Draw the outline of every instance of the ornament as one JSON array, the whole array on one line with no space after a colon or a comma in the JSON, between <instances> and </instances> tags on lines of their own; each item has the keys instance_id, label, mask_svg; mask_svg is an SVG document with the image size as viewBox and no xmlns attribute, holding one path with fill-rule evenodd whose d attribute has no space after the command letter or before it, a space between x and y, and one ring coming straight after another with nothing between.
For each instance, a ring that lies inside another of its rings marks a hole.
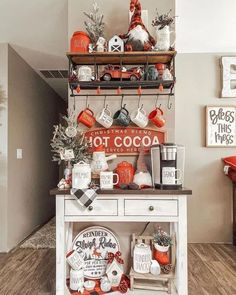
<instances>
[{"instance_id":1,"label":"ornament","mask_svg":"<svg viewBox=\"0 0 236 295\"><path fill-rule=\"evenodd\" d=\"M111 284L108 278L106 277L108 276L103 276L101 279L100 283L100 287L103 292L105 292L105 293L110 291L111 289Z\"/></svg>"},{"instance_id":2,"label":"ornament","mask_svg":"<svg viewBox=\"0 0 236 295\"><path fill-rule=\"evenodd\" d=\"M96 45L96 51L98 52L102 52L106 51L106 39L102 37L99 37L97 42Z\"/></svg>"},{"instance_id":3,"label":"ornament","mask_svg":"<svg viewBox=\"0 0 236 295\"><path fill-rule=\"evenodd\" d=\"M160 265L157 260L151 260L151 265L150 270L151 274L155 275L159 275L161 273L161 269Z\"/></svg>"},{"instance_id":4,"label":"ornament","mask_svg":"<svg viewBox=\"0 0 236 295\"><path fill-rule=\"evenodd\" d=\"M95 287L95 283L96 285L95 281L89 280L87 280L84 284L84 286L87 291L92 291Z\"/></svg>"},{"instance_id":5,"label":"ornament","mask_svg":"<svg viewBox=\"0 0 236 295\"><path fill-rule=\"evenodd\" d=\"M129 287L127 281L124 279L122 279L118 288L118 290L121 291L119 292L123 294L127 293Z\"/></svg>"},{"instance_id":6,"label":"ornament","mask_svg":"<svg viewBox=\"0 0 236 295\"><path fill-rule=\"evenodd\" d=\"M67 136L71 138L75 137L77 133L77 129L73 126L68 126L65 131L66 136Z\"/></svg>"},{"instance_id":7,"label":"ornament","mask_svg":"<svg viewBox=\"0 0 236 295\"><path fill-rule=\"evenodd\" d=\"M63 178L62 178L58 184L57 187L60 189L69 189L71 187L70 184L68 184L66 180Z\"/></svg>"},{"instance_id":8,"label":"ornament","mask_svg":"<svg viewBox=\"0 0 236 295\"><path fill-rule=\"evenodd\" d=\"M108 51L111 52L123 52L124 50L124 44L123 40L118 36L116 35L114 36L109 40L108 45Z\"/></svg>"},{"instance_id":9,"label":"ornament","mask_svg":"<svg viewBox=\"0 0 236 295\"><path fill-rule=\"evenodd\" d=\"M111 283L112 287L118 287L120 283L122 276L124 272L123 267L124 262L122 258L121 257L121 252L119 251L118 250L115 254L110 252L108 254L108 262L106 272L108 278Z\"/></svg>"},{"instance_id":10,"label":"ornament","mask_svg":"<svg viewBox=\"0 0 236 295\"><path fill-rule=\"evenodd\" d=\"M161 271L165 274L169 274L172 270L173 268L171 264L167 264L169 265L162 265L161 267Z\"/></svg>"}]
</instances>

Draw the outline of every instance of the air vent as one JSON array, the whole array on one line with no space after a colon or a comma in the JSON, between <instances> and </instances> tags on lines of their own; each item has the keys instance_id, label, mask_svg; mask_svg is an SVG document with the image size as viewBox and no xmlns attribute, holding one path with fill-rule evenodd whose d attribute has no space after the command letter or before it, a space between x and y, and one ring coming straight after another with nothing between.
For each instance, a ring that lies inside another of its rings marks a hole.
<instances>
[{"instance_id":1,"label":"air vent","mask_svg":"<svg viewBox=\"0 0 236 295\"><path fill-rule=\"evenodd\" d=\"M43 78L49 79L53 78L54 79L59 79L68 78L68 71L66 70L40 70L40 73L45 77Z\"/></svg>"}]
</instances>

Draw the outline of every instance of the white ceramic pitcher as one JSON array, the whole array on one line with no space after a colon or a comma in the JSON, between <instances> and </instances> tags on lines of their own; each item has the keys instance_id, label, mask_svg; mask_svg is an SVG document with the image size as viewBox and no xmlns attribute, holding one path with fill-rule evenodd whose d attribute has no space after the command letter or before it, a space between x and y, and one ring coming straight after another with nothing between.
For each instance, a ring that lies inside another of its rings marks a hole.
<instances>
[{"instance_id":1,"label":"white ceramic pitcher","mask_svg":"<svg viewBox=\"0 0 236 295\"><path fill-rule=\"evenodd\" d=\"M170 27L168 26L163 27L165 28L160 29L157 26L156 31L157 41L155 46L155 50L166 51L167 51L171 48L169 47L173 47L175 43L175 39L174 37L174 42L171 44L170 38L171 34L175 34L175 32L174 31L170 31Z\"/></svg>"}]
</instances>

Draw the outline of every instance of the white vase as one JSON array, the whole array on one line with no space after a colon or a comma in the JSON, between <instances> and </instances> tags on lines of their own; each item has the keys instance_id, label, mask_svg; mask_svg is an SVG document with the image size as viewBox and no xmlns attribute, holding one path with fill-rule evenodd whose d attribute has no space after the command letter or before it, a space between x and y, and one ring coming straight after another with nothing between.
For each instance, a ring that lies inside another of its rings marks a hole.
<instances>
[{"instance_id":1,"label":"white vase","mask_svg":"<svg viewBox=\"0 0 236 295\"><path fill-rule=\"evenodd\" d=\"M174 31L170 31L170 27L169 26L165 26L165 27L161 29L158 26L156 29L156 33L157 41L155 46L155 50L166 51L167 51L174 45L175 41L171 44L170 35L175 32Z\"/></svg>"}]
</instances>

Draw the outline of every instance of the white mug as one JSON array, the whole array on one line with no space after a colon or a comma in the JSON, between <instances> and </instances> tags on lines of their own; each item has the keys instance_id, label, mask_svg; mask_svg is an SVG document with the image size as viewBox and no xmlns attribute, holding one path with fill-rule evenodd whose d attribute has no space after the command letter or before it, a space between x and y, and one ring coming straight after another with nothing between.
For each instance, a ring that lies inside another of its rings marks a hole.
<instances>
[{"instance_id":1,"label":"white mug","mask_svg":"<svg viewBox=\"0 0 236 295\"><path fill-rule=\"evenodd\" d=\"M76 291L81 288L83 287L84 281L84 271L83 269L77 270L71 269L70 272L70 289L74 291Z\"/></svg>"},{"instance_id":2,"label":"white mug","mask_svg":"<svg viewBox=\"0 0 236 295\"><path fill-rule=\"evenodd\" d=\"M118 184L119 180L119 175L115 173L114 173L111 171L103 171L101 172L100 173L100 188L103 189L113 189L113 186L117 184ZM116 176L117 177L117 181L115 182L113 182L113 176Z\"/></svg>"},{"instance_id":3,"label":"white mug","mask_svg":"<svg viewBox=\"0 0 236 295\"><path fill-rule=\"evenodd\" d=\"M96 117L96 121L104 127L106 128L110 128L112 126L113 122L113 118L111 116L111 111L109 109L105 108L103 108L103 110L99 113L98 113Z\"/></svg>"},{"instance_id":4,"label":"white mug","mask_svg":"<svg viewBox=\"0 0 236 295\"><path fill-rule=\"evenodd\" d=\"M79 270L84 267L84 260L82 256L76 251L74 250L70 252L66 255L66 259L68 263L72 268L72 269L77 270Z\"/></svg>"},{"instance_id":5,"label":"white mug","mask_svg":"<svg viewBox=\"0 0 236 295\"><path fill-rule=\"evenodd\" d=\"M145 128L148 124L148 118L146 114L145 110L141 109L143 108L137 108L139 109L135 110L131 113L131 118L132 122L136 124L138 126L142 128Z\"/></svg>"},{"instance_id":6,"label":"white mug","mask_svg":"<svg viewBox=\"0 0 236 295\"><path fill-rule=\"evenodd\" d=\"M162 170L162 184L169 185L173 185L181 181L182 176L181 174L181 170L174 167L163 167ZM180 173L178 178L176 178L176 172Z\"/></svg>"}]
</instances>

